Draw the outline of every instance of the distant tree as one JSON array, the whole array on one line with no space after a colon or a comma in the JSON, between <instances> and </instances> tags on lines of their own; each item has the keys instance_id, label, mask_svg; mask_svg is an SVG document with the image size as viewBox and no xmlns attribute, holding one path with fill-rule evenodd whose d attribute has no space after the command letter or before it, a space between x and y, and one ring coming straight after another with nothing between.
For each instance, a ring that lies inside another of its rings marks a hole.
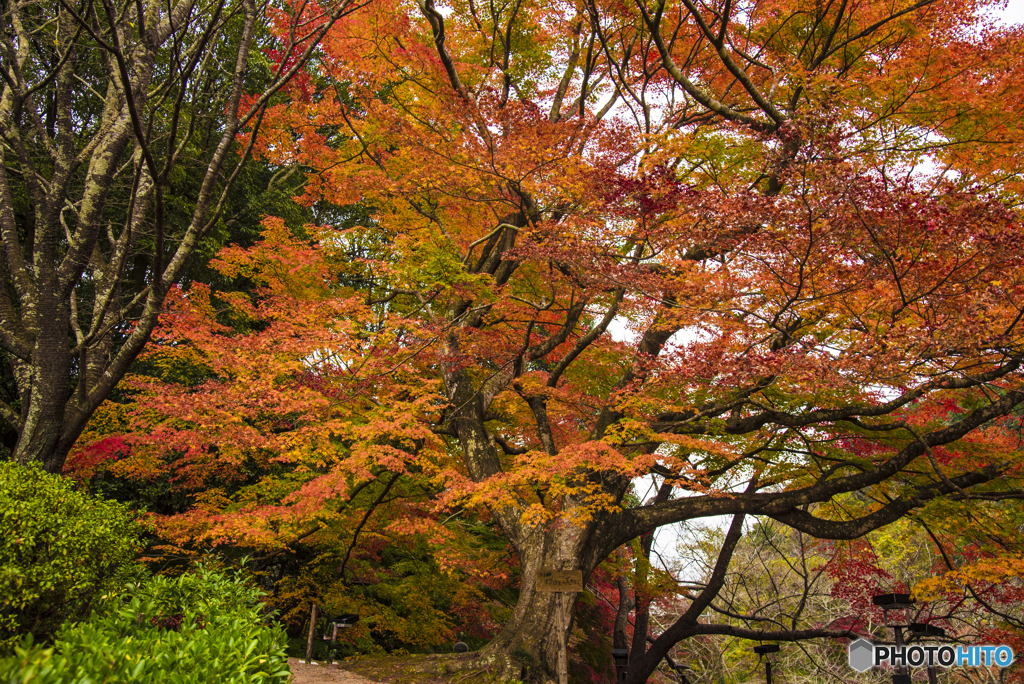
<instances>
[{"instance_id":1,"label":"distant tree","mask_svg":"<svg viewBox=\"0 0 1024 684\"><path fill-rule=\"evenodd\" d=\"M235 140L241 129L258 130L269 102L317 52L320 40L338 20L366 4L360 0L341 0L321 5L228 0L34 2L30 0L9 0L0 5L0 277L5 286L0 294L0 378L4 391L0 417L18 437L10 447L17 462L41 461L50 472L58 472L93 411L111 392L149 339L170 286L183 277L190 259L220 220L252 147Z\"/></svg>"},{"instance_id":2,"label":"distant tree","mask_svg":"<svg viewBox=\"0 0 1024 684\"><path fill-rule=\"evenodd\" d=\"M859 636L891 644L895 634L886 627L884 613L872 603L873 595L895 591L912 592L917 602L913 610L889 618L933 624L946 630L945 642L971 644L1003 643L1019 649L1024 629L1020 605L1020 502L971 502L925 506L920 512L853 541L819 540L767 518L747 518L743 536L733 545L723 543L729 531L712 526L688 524L682 528L673 571L679 582L677 592L664 589L656 604L654 624L646 638L655 642L678 638L671 655L694 668L690 678L693 683L716 681L725 663L740 677L754 668L754 674L743 681L759 681L751 646L758 641L780 642L783 650L773 659L787 682L813 682L850 676L845 645ZM948 671L949 681L999 681L989 671ZM889 681L891 672L879 670L859 676L876 682ZM714 595L701 614L686 613L704 595ZM1016 667L1003 674L1006 681L1017 681L1021 673ZM858 507L850 497L845 504Z\"/></svg>"}]
</instances>

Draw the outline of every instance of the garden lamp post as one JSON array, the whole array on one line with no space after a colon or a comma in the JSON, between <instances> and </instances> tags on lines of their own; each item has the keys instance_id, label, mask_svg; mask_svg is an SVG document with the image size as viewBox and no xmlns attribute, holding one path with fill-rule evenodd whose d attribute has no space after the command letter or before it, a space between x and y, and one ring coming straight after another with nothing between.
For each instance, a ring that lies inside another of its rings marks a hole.
<instances>
[{"instance_id":1,"label":"garden lamp post","mask_svg":"<svg viewBox=\"0 0 1024 684\"><path fill-rule=\"evenodd\" d=\"M612 648L611 652L615 665L617 673L617 678L616 680L618 684L625 684L628 669L629 653L628 649L616 649Z\"/></svg>"},{"instance_id":2,"label":"garden lamp post","mask_svg":"<svg viewBox=\"0 0 1024 684\"><path fill-rule=\"evenodd\" d=\"M332 642L337 639L338 630L349 627L359 621L359 616L355 614L342 614L332 620L328 620L323 636L323 640Z\"/></svg>"},{"instance_id":3,"label":"garden lamp post","mask_svg":"<svg viewBox=\"0 0 1024 684\"><path fill-rule=\"evenodd\" d=\"M779 645L775 644L769 644L765 645L760 645L753 648L754 653L758 654L759 658L764 657L765 662L766 684L772 684L772 667L770 658L766 657L770 653L778 652L780 649Z\"/></svg>"},{"instance_id":4,"label":"garden lamp post","mask_svg":"<svg viewBox=\"0 0 1024 684\"><path fill-rule=\"evenodd\" d=\"M359 621L359 616L355 614L342 614L337 617L327 622L323 636L323 640L328 642L328 647L327 660L328 664L333 663L335 652L335 644L339 629L344 629L353 625Z\"/></svg>"},{"instance_id":5,"label":"garden lamp post","mask_svg":"<svg viewBox=\"0 0 1024 684\"><path fill-rule=\"evenodd\" d=\"M945 630L937 626L924 623L911 623L910 628L911 636L916 639L937 638L945 637ZM929 684L937 684L937 675L934 663L927 666Z\"/></svg>"},{"instance_id":6,"label":"garden lamp post","mask_svg":"<svg viewBox=\"0 0 1024 684\"><path fill-rule=\"evenodd\" d=\"M904 647L903 630L909 623L909 615L904 611L904 620L900 623L889 624L889 610L908 611L913 608L914 603L909 594L900 593L873 595L872 600L873 604L882 608L885 625L893 627L895 634L895 646ZM902 664L897 667L896 672L893 676L893 684L910 684L911 680L907 666Z\"/></svg>"}]
</instances>

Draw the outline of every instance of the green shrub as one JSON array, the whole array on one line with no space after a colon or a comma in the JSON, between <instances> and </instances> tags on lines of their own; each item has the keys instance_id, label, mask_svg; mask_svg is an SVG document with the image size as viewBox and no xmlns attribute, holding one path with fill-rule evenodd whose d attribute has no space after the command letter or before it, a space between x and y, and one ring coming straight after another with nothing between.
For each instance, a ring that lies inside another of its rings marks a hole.
<instances>
[{"instance_id":1,"label":"green shrub","mask_svg":"<svg viewBox=\"0 0 1024 684\"><path fill-rule=\"evenodd\" d=\"M110 588L115 577L134 561L142 530L126 506L96 498L76 490L73 481L33 468L3 461L0 465L0 575L0 653L7 651L22 635L31 634L37 638L49 638L65 620L87 617L101 593Z\"/></svg>"},{"instance_id":2,"label":"green shrub","mask_svg":"<svg viewBox=\"0 0 1024 684\"><path fill-rule=\"evenodd\" d=\"M214 571L203 569L175 578L156 576L130 588L118 599L114 599L85 622L65 625L58 633L53 649L33 645L28 640L15 649L15 655L0 662L0 682L7 684L115 684L133 682L166 682L170 684L237 684L287 682L290 675L285 650L287 638L281 625L267 623L261 613L260 592Z\"/></svg>"}]
</instances>

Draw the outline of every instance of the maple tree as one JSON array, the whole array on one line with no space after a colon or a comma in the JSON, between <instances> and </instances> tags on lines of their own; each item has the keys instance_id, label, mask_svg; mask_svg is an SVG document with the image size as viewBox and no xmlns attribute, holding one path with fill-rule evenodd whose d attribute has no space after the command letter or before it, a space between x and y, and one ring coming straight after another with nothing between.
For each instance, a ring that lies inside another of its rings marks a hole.
<instances>
[{"instance_id":1,"label":"maple tree","mask_svg":"<svg viewBox=\"0 0 1024 684\"><path fill-rule=\"evenodd\" d=\"M262 128L240 138L268 163L306 171L301 204L371 207L362 225L320 239L324 249L372 242L374 249L340 265L349 288L328 305L329 324L318 353L339 354L338 377L317 376L344 396L339 417L321 417L322 486L334 479L336 496L352 484L353 465L401 473L430 464L431 481L445 485L434 505L488 511L515 548L522 573L518 601L503 629L474 661L514 675L524 654L552 677L565 631L557 628L555 595L535 589L541 568L580 569L586 578L618 548L664 525L711 516L764 516L812 537L849 541L900 519L932 501L998 500L1020 496L1016 409L1021 405L1022 227L1020 215L1021 32L984 24L985 3L960 0L889 2L530 3L436 5L424 0L417 6L381 1L333 25L322 40L322 54L287 91L291 101L269 107ZM635 638L628 681L642 683L688 629L685 622L651 642ZM666 497L646 504L627 500L635 478L652 472L665 479ZM718 593L696 595L685 611L694 623ZM741 539L738 523L722 542L728 551ZM863 505L850 508L843 496L858 491ZM310 510L327 498L307 489ZM316 274L310 288L332 281ZM305 372L294 357L290 374Z\"/></svg>"},{"instance_id":2,"label":"maple tree","mask_svg":"<svg viewBox=\"0 0 1024 684\"><path fill-rule=\"evenodd\" d=\"M443 516L456 524L442 525L428 500L436 493L437 456L426 442L432 434L416 420L418 399L399 386L363 397L364 381L346 367L357 358L364 373L393 366L391 358L360 359L373 312L335 284L347 278L338 247L330 245L334 229L305 225L297 239L279 219L267 219L259 245L223 249L210 266L228 282L247 281L249 290L218 290L202 284L172 291L161 323L116 401L100 407L67 463L67 471L93 489L143 506L160 540L145 553L148 562L162 568L214 553L250 557L245 569L274 589L270 601L290 628L302 628L313 602L332 613L358 613L361 622L343 633L341 649L424 648L463 638L487 639L494 632L502 607L486 605L511 577L505 545L482 523L465 516ZM318 235L323 245L309 244Z\"/></svg>"},{"instance_id":3,"label":"maple tree","mask_svg":"<svg viewBox=\"0 0 1024 684\"><path fill-rule=\"evenodd\" d=\"M182 0L173 2L11 1L0 8L0 228L4 248L0 252L0 347L3 351L0 417L15 440L7 445L17 462L41 461L50 472L61 472L66 456L96 408L109 395L148 340L171 286L182 278L191 256L208 248L202 241L223 230L223 211L252 151L237 149L236 134L243 128L258 129L268 103L316 52L318 42L333 23L363 4L346 0L300 11L288 4L276 7L278 23L289 32L278 44L283 53L271 61L260 51L266 37L266 14L276 6L245 0Z\"/></svg>"}]
</instances>

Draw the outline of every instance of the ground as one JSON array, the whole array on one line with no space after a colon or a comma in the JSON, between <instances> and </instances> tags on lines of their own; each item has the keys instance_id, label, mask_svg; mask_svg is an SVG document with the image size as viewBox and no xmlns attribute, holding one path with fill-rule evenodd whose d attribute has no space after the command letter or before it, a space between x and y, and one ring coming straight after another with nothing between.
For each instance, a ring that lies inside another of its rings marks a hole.
<instances>
[{"instance_id":1,"label":"ground","mask_svg":"<svg viewBox=\"0 0 1024 684\"><path fill-rule=\"evenodd\" d=\"M320 684L330 682L337 684L377 684L377 683L333 665L329 666L322 664L306 664L304 660L289 657L289 664L292 675L291 684Z\"/></svg>"},{"instance_id":2,"label":"ground","mask_svg":"<svg viewBox=\"0 0 1024 684\"><path fill-rule=\"evenodd\" d=\"M293 675L292 684L414 684L483 684L489 681L486 670L476 669L482 660L474 662L478 654L469 653L462 655L429 656L425 655L365 657L343 661L338 665L306 665L303 659L290 658L289 663Z\"/></svg>"}]
</instances>

